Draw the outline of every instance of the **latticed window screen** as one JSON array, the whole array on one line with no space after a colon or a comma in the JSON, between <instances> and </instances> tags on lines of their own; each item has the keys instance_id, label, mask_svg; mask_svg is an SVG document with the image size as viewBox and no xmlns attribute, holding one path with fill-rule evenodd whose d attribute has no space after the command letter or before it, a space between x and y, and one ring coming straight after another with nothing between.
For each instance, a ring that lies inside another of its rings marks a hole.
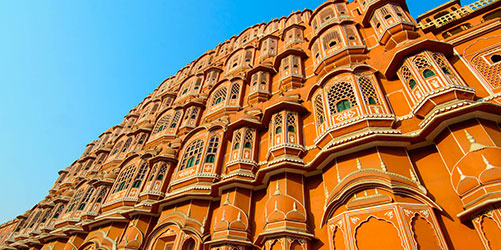
<instances>
[{"instance_id":1,"label":"latticed window screen","mask_svg":"<svg viewBox=\"0 0 501 250\"><path fill-rule=\"evenodd\" d=\"M226 97L227 93L227 91L226 87L223 87L215 92L212 102L212 106L216 105L224 101Z\"/></svg>"},{"instance_id":2,"label":"latticed window screen","mask_svg":"<svg viewBox=\"0 0 501 250\"><path fill-rule=\"evenodd\" d=\"M413 64L420 70L430 67L430 65L426 58L423 56L416 56L413 61Z\"/></svg>"},{"instance_id":3,"label":"latticed window screen","mask_svg":"<svg viewBox=\"0 0 501 250\"><path fill-rule=\"evenodd\" d=\"M283 69L285 70L289 68L289 57L286 57L282 59L282 61Z\"/></svg>"},{"instance_id":4,"label":"latticed window screen","mask_svg":"<svg viewBox=\"0 0 501 250\"><path fill-rule=\"evenodd\" d=\"M166 165L162 165L159 170L158 175L157 173L157 178L155 179L159 180L163 180L164 177L166 173L167 167Z\"/></svg>"},{"instance_id":5,"label":"latticed window screen","mask_svg":"<svg viewBox=\"0 0 501 250\"><path fill-rule=\"evenodd\" d=\"M434 53L432 56L432 57L437 64L438 64L441 69L445 74L452 75L452 70L449 65L447 61L448 60L444 58L444 56L438 53Z\"/></svg>"},{"instance_id":6,"label":"latticed window screen","mask_svg":"<svg viewBox=\"0 0 501 250\"><path fill-rule=\"evenodd\" d=\"M96 201L97 203L101 203L104 199L104 198L107 193L108 189L109 188L105 187L103 188L102 188L97 196Z\"/></svg>"},{"instance_id":7,"label":"latticed window screen","mask_svg":"<svg viewBox=\"0 0 501 250\"><path fill-rule=\"evenodd\" d=\"M287 132L296 132L296 118L295 113L287 113Z\"/></svg>"},{"instance_id":8,"label":"latticed window screen","mask_svg":"<svg viewBox=\"0 0 501 250\"><path fill-rule=\"evenodd\" d=\"M340 37L338 32L336 31L330 31L322 38L323 45L326 50L340 43Z\"/></svg>"},{"instance_id":9,"label":"latticed window screen","mask_svg":"<svg viewBox=\"0 0 501 250\"><path fill-rule=\"evenodd\" d=\"M238 83L233 83L231 87L230 96L231 99L237 99L239 95L240 89L240 84Z\"/></svg>"},{"instance_id":10,"label":"latticed window screen","mask_svg":"<svg viewBox=\"0 0 501 250\"><path fill-rule=\"evenodd\" d=\"M132 179L136 168L135 165L130 165L123 170L117 179L116 184L114 188L113 193L115 193L128 188Z\"/></svg>"},{"instance_id":11,"label":"latticed window screen","mask_svg":"<svg viewBox=\"0 0 501 250\"><path fill-rule=\"evenodd\" d=\"M244 141L244 147L247 148L252 148L252 144L254 136L253 135L253 130L249 129L248 128L245 132Z\"/></svg>"},{"instance_id":12,"label":"latticed window screen","mask_svg":"<svg viewBox=\"0 0 501 250\"><path fill-rule=\"evenodd\" d=\"M181 116L181 112L180 111L176 111L176 113L175 113L170 125L170 128L176 128L178 123Z\"/></svg>"},{"instance_id":13,"label":"latticed window screen","mask_svg":"<svg viewBox=\"0 0 501 250\"><path fill-rule=\"evenodd\" d=\"M94 192L94 188L93 187L89 187L86 192L83 196L83 197L78 208L78 210L83 210L86 206L87 202L91 199L90 198Z\"/></svg>"},{"instance_id":14,"label":"latticed window screen","mask_svg":"<svg viewBox=\"0 0 501 250\"><path fill-rule=\"evenodd\" d=\"M113 150L112 155L116 154L121 147L123 141L120 141L116 146L114 152Z\"/></svg>"},{"instance_id":15,"label":"latticed window screen","mask_svg":"<svg viewBox=\"0 0 501 250\"><path fill-rule=\"evenodd\" d=\"M412 73L411 72L407 66L403 66L400 70L401 75L403 78L404 82L408 82L412 77Z\"/></svg>"},{"instance_id":16,"label":"latticed window screen","mask_svg":"<svg viewBox=\"0 0 501 250\"><path fill-rule=\"evenodd\" d=\"M83 190L81 189L76 192L78 193L76 193L68 204L68 209L65 211L68 212L72 211L77 203L80 199L83 193Z\"/></svg>"},{"instance_id":17,"label":"latticed window screen","mask_svg":"<svg viewBox=\"0 0 501 250\"><path fill-rule=\"evenodd\" d=\"M191 167L200 163L201 153L202 155L203 144L204 144L202 140L196 140L192 142L191 142L186 149L182 159L180 169L183 170L183 169Z\"/></svg>"},{"instance_id":18,"label":"latticed window screen","mask_svg":"<svg viewBox=\"0 0 501 250\"><path fill-rule=\"evenodd\" d=\"M321 95L317 95L314 102L317 121L318 124L322 124L325 120L325 114L323 100Z\"/></svg>"},{"instance_id":19,"label":"latticed window screen","mask_svg":"<svg viewBox=\"0 0 501 250\"><path fill-rule=\"evenodd\" d=\"M370 78L366 76L362 76L358 78L358 80L364 101L367 104L380 104L379 99L378 101L377 93L372 82Z\"/></svg>"},{"instance_id":20,"label":"latticed window screen","mask_svg":"<svg viewBox=\"0 0 501 250\"><path fill-rule=\"evenodd\" d=\"M334 13L332 9L331 8L327 8L321 12L319 16L320 16L321 22L322 23L323 23L332 18L333 16L334 18Z\"/></svg>"},{"instance_id":21,"label":"latticed window screen","mask_svg":"<svg viewBox=\"0 0 501 250\"><path fill-rule=\"evenodd\" d=\"M144 163L143 163L139 169L139 171L138 171L134 181L133 188L137 188L140 187L142 181L145 177L146 173L148 169L148 164Z\"/></svg>"},{"instance_id":22,"label":"latticed window screen","mask_svg":"<svg viewBox=\"0 0 501 250\"><path fill-rule=\"evenodd\" d=\"M215 161L215 155L216 155L219 144L219 137L218 135L214 135L210 138L207 150L207 154L206 161L208 163L214 163Z\"/></svg>"},{"instance_id":23,"label":"latticed window screen","mask_svg":"<svg viewBox=\"0 0 501 250\"><path fill-rule=\"evenodd\" d=\"M350 25L344 25L343 28L344 31L348 40L353 41L357 40L357 36L354 27Z\"/></svg>"},{"instance_id":24,"label":"latticed window screen","mask_svg":"<svg viewBox=\"0 0 501 250\"><path fill-rule=\"evenodd\" d=\"M336 7L338 11L338 13L342 15L347 14L347 11L345 5L342 3L338 3L337 2Z\"/></svg>"},{"instance_id":25,"label":"latticed window screen","mask_svg":"<svg viewBox=\"0 0 501 250\"><path fill-rule=\"evenodd\" d=\"M269 73L267 72L261 72L260 77L260 83L263 85L267 85L269 80L268 81L269 77Z\"/></svg>"},{"instance_id":26,"label":"latticed window screen","mask_svg":"<svg viewBox=\"0 0 501 250\"><path fill-rule=\"evenodd\" d=\"M501 87L501 63L496 63L496 61L491 59L496 56L495 55L499 56L499 52L500 46L498 46L493 48L479 54L473 57L471 61L474 66L493 88ZM492 64L487 61L485 57L490 57Z\"/></svg>"},{"instance_id":27,"label":"latticed window screen","mask_svg":"<svg viewBox=\"0 0 501 250\"><path fill-rule=\"evenodd\" d=\"M317 60L320 56L319 46L318 43L315 43L312 48L312 53Z\"/></svg>"},{"instance_id":28,"label":"latticed window screen","mask_svg":"<svg viewBox=\"0 0 501 250\"><path fill-rule=\"evenodd\" d=\"M233 149L238 149L240 145L241 136L241 132L239 131L238 131L234 134L233 143Z\"/></svg>"},{"instance_id":29,"label":"latticed window screen","mask_svg":"<svg viewBox=\"0 0 501 250\"><path fill-rule=\"evenodd\" d=\"M128 138L125 143L123 147L122 148L121 152L124 152L128 149L132 142L132 138Z\"/></svg>"},{"instance_id":30,"label":"latticed window screen","mask_svg":"<svg viewBox=\"0 0 501 250\"><path fill-rule=\"evenodd\" d=\"M279 113L277 115L276 113L274 120L274 124L275 128L279 126L282 126L282 115L283 114Z\"/></svg>"},{"instance_id":31,"label":"latticed window screen","mask_svg":"<svg viewBox=\"0 0 501 250\"><path fill-rule=\"evenodd\" d=\"M207 153L212 154L216 154L219 144L219 136L217 135L215 135L210 138L208 147L207 152Z\"/></svg>"},{"instance_id":32,"label":"latticed window screen","mask_svg":"<svg viewBox=\"0 0 501 250\"><path fill-rule=\"evenodd\" d=\"M252 62L252 50L246 50L245 55L245 62L249 64L250 63Z\"/></svg>"},{"instance_id":33,"label":"latticed window screen","mask_svg":"<svg viewBox=\"0 0 501 250\"><path fill-rule=\"evenodd\" d=\"M153 134L155 134L160 132L164 130L168 125L169 121L171 117L171 114L164 114L157 123L153 131Z\"/></svg>"},{"instance_id":34,"label":"latticed window screen","mask_svg":"<svg viewBox=\"0 0 501 250\"><path fill-rule=\"evenodd\" d=\"M327 93L328 100L330 113L331 115L341 111L337 106L339 101L343 101L348 103L352 107L357 106L354 92L351 83L345 81L341 81L333 84L329 89Z\"/></svg>"}]
</instances>

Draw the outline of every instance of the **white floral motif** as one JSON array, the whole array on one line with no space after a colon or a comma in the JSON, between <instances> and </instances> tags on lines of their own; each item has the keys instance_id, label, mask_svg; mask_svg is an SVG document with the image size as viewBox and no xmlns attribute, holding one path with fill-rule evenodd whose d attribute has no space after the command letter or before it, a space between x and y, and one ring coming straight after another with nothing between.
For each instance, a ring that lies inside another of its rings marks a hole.
<instances>
[{"instance_id":1,"label":"white floral motif","mask_svg":"<svg viewBox=\"0 0 501 250\"><path fill-rule=\"evenodd\" d=\"M356 224L360 219L357 217L353 217L351 218L350 219L353 224Z\"/></svg>"},{"instance_id":2,"label":"white floral motif","mask_svg":"<svg viewBox=\"0 0 501 250\"><path fill-rule=\"evenodd\" d=\"M342 121L353 118L356 114L354 110L351 110L347 111L343 113L336 117L336 120L341 122Z\"/></svg>"},{"instance_id":3,"label":"white floral motif","mask_svg":"<svg viewBox=\"0 0 501 250\"><path fill-rule=\"evenodd\" d=\"M392 219L393 217L393 211L389 211L384 214L388 217L390 218L388 219Z\"/></svg>"}]
</instances>

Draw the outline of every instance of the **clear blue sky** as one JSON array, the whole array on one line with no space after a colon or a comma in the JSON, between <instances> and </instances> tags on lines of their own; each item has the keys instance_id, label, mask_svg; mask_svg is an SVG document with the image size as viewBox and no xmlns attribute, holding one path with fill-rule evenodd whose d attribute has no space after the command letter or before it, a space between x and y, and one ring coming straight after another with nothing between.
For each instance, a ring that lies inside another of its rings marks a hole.
<instances>
[{"instance_id":1,"label":"clear blue sky","mask_svg":"<svg viewBox=\"0 0 501 250\"><path fill-rule=\"evenodd\" d=\"M0 4L0 128L3 133L0 142L0 223L5 222L24 212L44 198L57 176L57 171L68 166L81 155L86 145L108 128L121 122L124 115L165 79L209 49L254 24L289 15L293 10L312 9L321 4L321 0L298 1L288 0L257 0L251 1L221 0L148 1L126 0L44 1L2 0ZM408 5L414 17L444 2L444 0L409 0ZM473 1L463 1L467 4Z\"/></svg>"}]
</instances>

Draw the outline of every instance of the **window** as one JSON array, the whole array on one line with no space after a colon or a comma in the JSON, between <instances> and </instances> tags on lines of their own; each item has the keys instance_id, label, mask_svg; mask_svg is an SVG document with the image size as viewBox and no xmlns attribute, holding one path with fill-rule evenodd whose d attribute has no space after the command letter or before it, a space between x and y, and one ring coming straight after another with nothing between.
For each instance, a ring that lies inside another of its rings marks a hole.
<instances>
[{"instance_id":1,"label":"window","mask_svg":"<svg viewBox=\"0 0 501 250\"><path fill-rule=\"evenodd\" d=\"M93 187L89 187L83 197L77 210L83 210L86 206L87 203L94 192L94 188Z\"/></svg>"},{"instance_id":2,"label":"window","mask_svg":"<svg viewBox=\"0 0 501 250\"><path fill-rule=\"evenodd\" d=\"M207 150L207 154L205 162L208 163L214 163L215 161L215 155L216 155L219 144L219 136L217 135L213 135L209 140L209 142Z\"/></svg>"},{"instance_id":3,"label":"window","mask_svg":"<svg viewBox=\"0 0 501 250\"><path fill-rule=\"evenodd\" d=\"M67 211L65 212L71 212L75 206L80 200L81 197L83 193L83 190L80 189L73 197L69 203L69 207Z\"/></svg>"},{"instance_id":4,"label":"window","mask_svg":"<svg viewBox=\"0 0 501 250\"><path fill-rule=\"evenodd\" d=\"M336 82L328 89L327 93L327 97L329 105L330 114L332 115L347 109L351 107L358 106L356 101L355 96L351 82L341 81L340 82Z\"/></svg>"},{"instance_id":5,"label":"window","mask_svg":"<svg viewBox=\"0 0 501 250\"><path fill-rule=\"evenodd\" d=\"M209 154L208 156L207 154L206 161L204 162L209 163L214 163L215 161L215 155L213 154Z\"/></svg>"},{"instance_id":6,"label":"window","mask_svg":"<svg viewBox=\"0 0 501 250\"><path fill-rule=\"evenodd\" d=\"M143 163L139 169L139 170L135 178L135 180L132 187L135 188L139 188L141 185L142 181L144 178L149 168L147 163Z\"/></svg>"},{"instance_id":7,"label":"window","mask_svg":"<svg viewBox=\"0 0 501 250\"><path fill-rule=\"evenodd\" d=\"M434 76L435 74L432 70L428 69L427 69L423 71L423 74L424 78L428 78Z\"/></svg>"},{"instance_id":8,"label":"window","mask_svg":"<svg viewBox=\"0 0 501 250\"><path fill-rule=\"evenodd\" d=\"M227 93L227 89L224 87L216 91L214 94L212 105L213 106L218 104L225 100Z\"/></svg>"},{"instance_id":9,"label":"window","mask_svg":"<svg viewBox=\"0 0 501 250\"><path fill-rule=\"evenodd\" d=\"M134 173L136 169L135 165L130 165L123 169L118 178L116 183L120 183L117 185L116 185L113 191L113 193L115 193L123 190L127 188L133 177Z\"/></svg>"},{"instance_id":10,"label":"window","mask_svg":"<svg viewBox=\"0 0 501 250\"><path fill-rule=\"evenodd\" d=\"M339 112L349 109L351 107L350 103L347 99L343 99L345 100L342 100L336 103L336 107L338 112Z\"/></svg>"},{"instance_id":11,"label":"window","mask_svg":"<svg viewBox=\"0 0 501 250\"><path fill-rule=\"evenodd\" d=\"M186 147L183 157L181 161L180 169L182 170L188 168L189 168L200 163L200 159L202 154L203 142L203 141L199 139L192 142Z\"/></svg>"},{"instance_id":12,"label":"window","mask_svg":"<svg viewBox=\"0 0 501 250\"><path fill-rule=\"evenodd\" d=\"M358 78L358 81L364 102L367 104L379 104L378 102L377 93L375 89L370 77L368 76L362 76Z\"/></svg>"},{"instance_id":13,"label":"window","mask_svg":"<svg viewBox=\"0 0 501 250\"><path fill-rule=\"evenodd\" d=\"M325 121L325 117L324 108L322 97L321 95L316 96L316 97L314 102L317 119L317 123L320 124L321 124Z\"/></svg>"},{"instance_id":14,"label":"window","mask_svg":"<svg viewBox=\"0 0 501 250\"><path fill-rule=\"evenodd\" d=\"M278 134L282 132L282 128L283 127L280 126L276 127L275 132L275 134Z\"/></svg>"},{"instance_id":15,"label":"window","mask_svg":"<svg viewBox=\"0 0 501 250\"><path fill-rule=\"evenodd\" d=\"M230 96L231 99L233 100L237 99L238 95L240 91L239 92L240 88L240 85L237 83L233 83L231 87Z\"/></svg>"},{"instance_id":16,"label":"window","mask_svg":"<svg viewBox=\"0 0 501 250\"><path fill-rule=\"evenodd\" d=\"M132 142L132 138L128 138L123 147L121 151L122 153L127 151L127 150Z\"/></svg>"},{"instance_id":17,"label":"window","mask_svg":"<svg viewBox=\"0 0 501 250\"><path fill-rule=\"evenodd\" d=\"M167 166L166 165L162 165L160 168L158 175L156 179L156 180L160 181L163 180L165 174L167 169Z\"/></svg>"},{"instance_id":18,"label":"window","mask_svg":"<svg viewBox=\"0 0 501 250\"><path fill-rule=\"evenodd\" d=\"M153 131L153 134L159 133L159 132L163 131L163 130L168 124L170 120L171 116L171 114L170 113L162 116L157 123Z\"/></svg>"},{"instance_id":19,"label":"window","mask_svg":"<svg viewBox=\"0 0 501 250\"><path fill-rule=\"evenodd\" d=\"M497 63L501 61L501 55L499 54L494 54L496 55L492 55L490 58L492 62L493 63Z\"/></svg>"},{"instance_id":20,"label":"window","mask_svg":"<svg viewBox=\"0 0 501 250\"><path fill-rule=\"evenodd\" d=\"M287 132L295 132L295 130L294 126L290 125L289 125L287 130L289 131Z\"/></svg>"},{"instance_id":21,"label":"window","mask_svg":"<svg viewBox=\"0 0 501 250\"><path fill-rule=\"evenodd\" d=\"M417 84L415 80L413 79L412 78L409 82L409 85L410 89L413 89L416 85Z\"/></svg>"}]
</instances>

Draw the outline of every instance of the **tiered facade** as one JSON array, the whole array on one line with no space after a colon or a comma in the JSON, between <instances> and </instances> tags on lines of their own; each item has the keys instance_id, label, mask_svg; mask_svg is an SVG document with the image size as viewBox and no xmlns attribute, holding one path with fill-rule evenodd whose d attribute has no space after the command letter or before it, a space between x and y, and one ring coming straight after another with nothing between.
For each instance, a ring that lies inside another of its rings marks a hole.
<instances>
[{"instance_id":1,"label":"tiered facade","mask_svg":"<svg viewBox=\"0 0 501 250\"><path fill-rule=\"evenodd\" d=\"M294 12L290 16L255 25L207 52L164 82L126 115L122 123L109 129L88 145L81 157L64 169L44 200L22 215L0 226L0 249L83 250L100 249L227 250L442 249L501 249L501 59L500 0L482 0L462 8L458 0L449 2L422 15L416 21L410 16L404 0L332 0L315 9Z\"/></svg>"}]
</instances>

